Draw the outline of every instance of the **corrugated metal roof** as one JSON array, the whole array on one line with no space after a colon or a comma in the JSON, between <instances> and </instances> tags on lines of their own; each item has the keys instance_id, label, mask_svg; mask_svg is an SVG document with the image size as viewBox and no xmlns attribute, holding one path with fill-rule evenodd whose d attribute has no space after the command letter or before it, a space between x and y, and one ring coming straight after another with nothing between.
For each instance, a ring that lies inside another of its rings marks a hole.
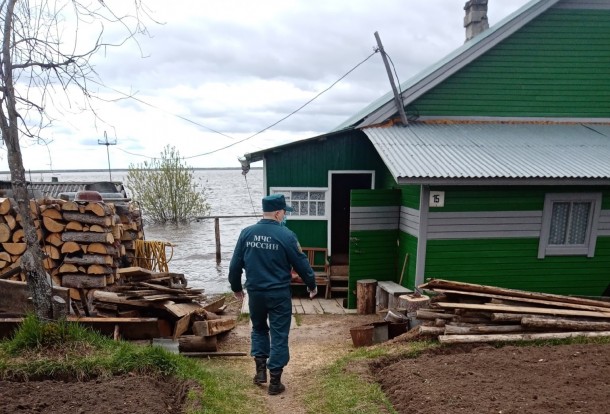
<instances>
[{"instance_id":1,"label":"corrugated metal roof","mask_svg":"<svg viewBox=\"0 0 610 414\"><path fill-rule=\"evenodd\" d=\"M477 35L442 59L399 85L404 107L489 50L529 22L557 3L560 0L533 0L507 16L495 25ZM352 127L364 127L383 122L397 112L394 102L393 93L390 91L361 110L333 129L333 132Z\"/></svg>"},{"instance_id":2,"label":"corrugated metal roof","mask_svg":"<svg viewBox=\"0 0 610 414\"><path fill-rule=\"evenodd\" d=\"M466 124L410 123L409 126L375 127L363 129L377 150L397 182L417 181L421 183L425 179L487 179L491 178L520 179L610 179L610 126L595 124L550 124L476 123Z\"/></svg>"}]
</instances>

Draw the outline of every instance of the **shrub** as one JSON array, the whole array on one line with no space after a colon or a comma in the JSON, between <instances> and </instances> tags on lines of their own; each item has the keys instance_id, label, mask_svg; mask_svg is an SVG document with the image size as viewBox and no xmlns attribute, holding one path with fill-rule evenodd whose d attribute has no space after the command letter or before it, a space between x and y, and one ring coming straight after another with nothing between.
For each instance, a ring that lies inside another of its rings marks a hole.
<instances>
[{"instance_id":1,"label":"shrub","mask_svg":"<svg viewBox=\"0 0 610 414\"><path fill-rule=\"evenodd\" d=\"M134 200L140 203L145 219L155 223L183 223L196 217L209 214L209 207L205 198L205 188L196 182L193 170L185 164L176 148L167 145L161 154L161 158L135 165L131 164L128 171L127 180L127 186L132 191Z\"/></svg>"}]
</instances>

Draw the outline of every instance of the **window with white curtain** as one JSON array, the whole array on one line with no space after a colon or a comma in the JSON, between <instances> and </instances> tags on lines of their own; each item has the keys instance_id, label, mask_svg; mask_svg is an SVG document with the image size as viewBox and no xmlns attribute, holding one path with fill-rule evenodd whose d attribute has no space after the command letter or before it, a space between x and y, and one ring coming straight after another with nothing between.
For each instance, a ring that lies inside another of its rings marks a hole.
<instances>
[{"instance_id":1,"label":"window with white curtain","mask_svg":"<svg viewBox=\"0 0 610 414\"><path fill-rule=\"evenodd\" d=\"M269 190L271 194L279 193L284 195L286 200L286 204L294 209L289 215L299 219L323 219L327 218L327 209L328 203L327 196L328 188L277 188L273 187Z\"/></svg>"},{"instance_id":2,"label":"window with white curtain","mask_svg":"<svg viewBox=\"0 0 610 414\"><path fill-rule=\"evenodd\" d=\"M539 258L556 255L585 255L589 257L593 257L595 249L598 222L601 205L601 193L567 193L563 194L546 194L542 220L542 229L538 254Z\"/></svg>"}]
</instances>

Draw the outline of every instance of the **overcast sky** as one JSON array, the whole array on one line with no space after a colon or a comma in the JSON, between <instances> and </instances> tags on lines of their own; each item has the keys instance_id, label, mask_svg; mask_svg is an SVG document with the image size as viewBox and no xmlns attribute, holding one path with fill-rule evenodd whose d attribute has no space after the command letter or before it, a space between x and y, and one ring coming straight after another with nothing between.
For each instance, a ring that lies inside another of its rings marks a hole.
<instances>
[{"instance_id":1,"label":"overcast sky","mask_svg":"<svg viewBox=\"0 0 610 414\"><path fill-rule=\"evenodd\" d=\"M388 91L390 87L381 56L378 52L332 88L294 115L255 137L236 144L283 118L327 88L370 55L376 44L373 32L378 31L402 83L464 43L464 0L299 0L244 0L144 0L160 24L148 23L151 38L139 37L140 52L133 43L106 52L95 59L95 68L107 88L98 88L105 98L114 99L130 93L138 98L94 104L103 121L94 122L89 115L64 112L42 135L51 142L47 145L24 143L22 150L26 170L46 170L108 168L106 146L99 144L105 133L113 144L109 147L111 168L127 168L130 163L141 163L149 157L158 157L165 144L175 145L190 166L198 168L239 167L237 157L246 153L326 133ZM523 0L489 0L488 18L491 26L528 2ZM6 150L2 145L0 170L7 171Z\"/></svg>"}]
</instances>

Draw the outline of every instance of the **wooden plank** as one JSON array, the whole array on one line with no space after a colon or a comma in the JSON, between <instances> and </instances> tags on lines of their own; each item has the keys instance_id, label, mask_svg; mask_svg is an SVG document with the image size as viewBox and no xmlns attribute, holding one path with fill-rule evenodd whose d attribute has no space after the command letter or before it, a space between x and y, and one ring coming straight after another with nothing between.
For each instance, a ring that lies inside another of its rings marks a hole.
<instances>
[{"instance_id":1,"label":"wooden plank","mask_svg":"<svg viewBox=\"0 0 610 414\"><path fill-rule=\"evenodd\" d=\"M193 330L196 335L207 337L216 335L220 333L228 331L232 329L236 326L236 319L230 318L232 319L219 319L204 321L198 321L193 323Z\"/></svg>"},{"instance_id":2,"label":"wooden plank","mask_svg":"<svg viewBox=\"0 0 610 414\"><path fill-rule=\"evenodd\" d=\"M577 310L557 309L530 307L511 306L491 304L471 304L459 303L437 302L437 305L444 308L463 309L468 309L485 310L495 312L524 313L538 314L555 315L580 316L584 316L600 318L610 318L610 312L583 311Z\"/></svg>"},{"instance_id":3,"label":"wooden plank","mask_svg":"<svg viewBox=\"0 0 610 414\"><path fill-rule=\"evenodd\" d=\"M542 340L561 339L579 337L610 337L610 331L602 331L600 332L571 332L549 333L509 334L470 335L438 335L439 342L444 343L476 343L499 342L507 342L529 340Z\"/></svg>"},{"instance_id":4,"label":"wooden plank","mask_svg":"<svg viewBox=\"0 0 610 414\"><path fill-rule=\"evenodd\" d=\"M564 302L587 305L604 307L610 309L610 303L602 301L568 296L533 292L482 285L473 284L462 282L457 282L440 279L433 279L419 286L419 288L426 289L449 289L463 291L498 294L517 297L532 298L553 301Z\"/></svg>"},{"instance_id":5,"label":"wooden plank","mask_svg":"<svg viewBox=\"0 0 610 414\"><path fill-rule=\"evenodd\" d=\"M174 327L174 331L172 337L175 340L183 334L189 329L190 325L191 318L191 314L188 314L176 321Z\"/></svg>"},{"instance_id":6,"label":"wooden plank","mask_svg":"<svg viewBox=\"0 0 610 414\"><path fill-rule=\"evenodd\" d=\"M538 328L560 330L601 331L610 331L610 322L586 321L580 321L558 318L525 317L521 321L521 325L528 328Z\"/></svg>"},{"instance_id":7,"label":"wooden plank","mask_svg":"<svg viewBox=\"0 0 610 414\"><path fill-rule=\"evenodd\" d=\"M34 308L30 297L29 289L26 282L18 281L4 280L0 279L0 310L16 314L21 314L25 315L29 312L33 312ZM66 303L67 312L70 313L70 293L68 288L57 286L52 286L52 295L61 297Z\"/></svg>"},{"instance_id":8,"label":"wooden plank","mask_svg":"<svg viewBox=\"0 0 610 414\"><path fill-rule=\"evenodd\" d=\"M147 275L148 276L152 275L153 272L151 270L136 266L134 267L121 268L117 269L117 273L122 276L126 277L135 276Z\"/></svg>"},{"instance_id":9,"label":"wooden plank","mask_svg":"<svg viewBox=\"0 0 610 414\"><path fill-rule=\"evenodd\" d=\"M322 308L324 313L333 314L344 314L345 312L343 308L338 302L336 299L319 299L318 302Z\"/></svg>"},{"instance_id":10,"label":"wooden plank","mask_svg":"<svg viewBox=\"0 0 610 414\"><path fill-rule=\"evenodd\" d=\"M175 303L171 302L164 305L164 308L169 312L175 316L179 318L183 318L184 316L189 315L194 312L205 308L201 305L197 303Z\"/></svg>"},{"instance_id":11,"label":"wooden plank","mask_svg":"<svg viewBox=\"0 0 610 414\"><path fill-rule=\"evenodd\" d=\"M566 302L552 301L540 299L492 294L493 293L477 292L470 292L453 290L443 289L434 289L435 292L449 294L469 296L482 297L487 298L500 299L514 302L529 303L551 306L556 306L574 309L595 311L610 312L610 308L606 307L587 305Z\"/></svg>"},{"instance_id":12,"label":"wooden plank","mask_svg":"<svg viewBox=\"0 0 610 414\"><path fill-rule=\"evenodd\" d=\"M301 298L293 298L292 301L292 310L293 308L292 314L305 314L305 312L302 305L302 301Z\"/></svg>"},{"instance_id":13,"label":"wooden plank","mask_svg":"<svg viewBox=\"0 0 610 414\"><path fill-rule=\"evenodd\" d=\"M304 314L323 314L324 312L319 302L319 300L313 299L315 300L311 300L305 299L306 300L301 300L301 305L303 309Z\"/></svg>"}]
</instances>

